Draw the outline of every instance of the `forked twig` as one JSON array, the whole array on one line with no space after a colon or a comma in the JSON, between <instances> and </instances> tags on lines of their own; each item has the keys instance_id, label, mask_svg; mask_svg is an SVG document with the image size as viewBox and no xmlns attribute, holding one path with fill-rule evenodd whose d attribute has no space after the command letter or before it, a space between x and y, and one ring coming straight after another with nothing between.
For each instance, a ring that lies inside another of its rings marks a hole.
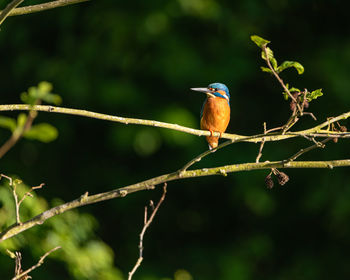
<instances>
[{"instance_id":1,"label":"forked twig","mask_svg":"<svg viewBox=\"0 0 350 280\"><path fill-rule=\"evenodd\" d=\"M134 274L143 261L143 240L145 232L152 222L160 206L164 200L166 195L167 189L167 185L165 182L163 189L163 193L159 201L155 207L154 206L153 202L151 199L150 204L151 208L153 208L151 216L148 218L147 212L148 212L147 208L149 207L145 206L144 217L144 225L140 234L139 249L139 257L136 263L133 268L129 273L128 278L128 280L131 280Z\"/></svg>"},{"instance_id":2,"label":"forked twig","mask_svg":"<svg viewBox=\"0 0 350 280\"><path fill-rule=\"evenodd\" d=\"M29 277L28 274L29 273L43 264L46 257L55 251L61 248L62 247L58 246L54 248L45 253L43 256L41 256L37 264L33 265L33 266L23 272L21 272L21 254L18 252L16 252L16 263L15 276L11 279L13 280L26 279ZM26 278L24 277L27 276Z\"/></svg>"}]
</instances>

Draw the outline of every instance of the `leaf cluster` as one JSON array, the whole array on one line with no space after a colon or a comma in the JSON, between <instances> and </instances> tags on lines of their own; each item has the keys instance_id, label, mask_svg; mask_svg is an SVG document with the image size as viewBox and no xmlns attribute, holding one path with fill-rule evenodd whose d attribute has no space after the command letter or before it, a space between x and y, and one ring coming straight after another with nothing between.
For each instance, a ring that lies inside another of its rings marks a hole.
<instances>
[{"instance_id":1,"label":"leaf cluster","mask_svg":"<svg viewBox=\"0 0 350 280\"><path fill-rule=\"evenodd\" d=\"M261 55L262 59L269 62L273 69L266 67L260 67L263 72L280 74L283 71L289 68L295 68L299 75L304 74L304 68L302 64L296 61L284 61L279 66L272 50L267 45L271 42L256 35L251 35L251 39L258 47L262 49ZM310 92L306 90L306 94L305 96L308 102L309 102L323 95L322 89L317 89ZM295 87L289 87L287 83L286 85L287 88L290 93L296 92L297 93L302 93L302 91ZM286 101L291 96L284 90L282 93Z\"/></svg>"},{"instance_id":2,"label":"leaf cluster","mask_svg":"<svg viewBox=\"0 0 350 280\"><path fill-rule=\"evenodd\" d=\"M19 114L16 119L14 118L4 116L0 116L0 127L7 129L11 131L13 135L21 135L25 138L33 140L37 140L45 143L50 142L54 140L58 137L58 130L52 125L48 123L42 123L31 125L26 131L25 127L29 117L32 112L31 111L28 115L24 113ZM51 92L53 88L52 84L48 82L44 81L39 83L37 87L30 87L27 92L23 92L20 97L23 102L32 105L38 104L43 101L47 103L56 105L61 104L62 100L60 96Z\"/></svg>"}]
</instances>

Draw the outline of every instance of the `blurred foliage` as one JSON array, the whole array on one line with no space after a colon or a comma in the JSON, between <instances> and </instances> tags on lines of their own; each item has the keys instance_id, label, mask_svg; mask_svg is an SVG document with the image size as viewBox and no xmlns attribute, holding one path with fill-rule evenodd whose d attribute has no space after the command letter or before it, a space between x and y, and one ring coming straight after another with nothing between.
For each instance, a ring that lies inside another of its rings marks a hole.
<instances>
[{"instance_id":1,"label":"blurred foliage","mask_svg":"<svg viewBox=\"0 0 350 280\"><path fill-rule=\"evenodd\" d=\"M283 124L289 118L290 108L279 93L281 89L277 81L260 71L261 58L249 38L254 33L273 41L269 45L286 64L273 63L282 70L292 67L300 71L301 67L290 59L296 60L306 68L302 79L293 71L283 71L280 76L296 89L309 88L316 98L323 91L311 89L322 88L327 94L308 108L320 121L349 110L349 79L350 41L347 11L340 1L313 0L307 1L274 0L220 1L209 0L125 1L102 0L89 2L29 15L8 18L1 26L0 44L3 55L0 71L2 79L1 103L32 102L42 91L51 93L52 88L45 83L30 89L19 99L17 94L41 81L50 81L64 101L63 106L125 116L171 122L198 128L200 110L205 97L191 92L190 87L206 86L212 82L223 82L229 87L231 95L231 121L228 132L250 135L262 132L263 121L270 128ZM265 171L233 174L223 178L200 178L169 183L167 198L145 238L144 260L134 280L173 279L309 279L349 279L348 263L350 206L349 171L345 168L330 170L286 170L291 180L283 187L266 190L264 186ZM18 175L29 185L45 181L45 189L37 191L34 198L26 198L21 211L24 220L57 203L74 199L86 191L93 193L106 191L176 170L193 157L207 149L205 139L169 130L124 125L51 113L39 113L33 126L45 123L57 128L61 135L51 144L22 139L1 161L1 173ZM135 194L129 197L70 211L1 244L1 249L22 250L24 268L33 265L44 252L57 245L63 248L53 253L32 275L36 279L124 279L138 257L138 236L142 226L143 207L160 193L156 191ZM259 147L253 144L238 143L207 157L197 164L199 168L254 161ZM266 143L261 161L284 159L310 144L306 139L295 139L276 143ZM300 159L326 160L349 157L345 141L330 144L324 149L310 152ZM14 222L12 197L8 186L1 182L1 229ZM25 118L14 112L2 112L0 121L0 139L3 143ZM5 253L0 255L0 269L2 277L9 278L13 272L14 261ZM307 128L316 124L311 118L303 117L294 129ZM44 1L26 0L25 5L37 4ZM39 127L40 135L50 135Z\"/></svg>"},{"instance_id":2,"label":"blurred foliage","mask_svg":"<svg viewBox=\"0 0 350 280\"><path fill-rule=\"evenodd\" d=\"M114 255L110 247L93 233L98 224L97 220L91 214L83 214L74 210L63 214L54 219L50 219L42 225L17 236L0 243L0 250L5 255L6 250L17 251L24 251L23 257L24 261L29 251L34 256L33 261L54 247L64 245L61 249L50 255L49 257L65 265L67 269L75 279L123 279L120 271L114 267L113 261ZM0 190L0 202L2 206L0 210L1 223L0 224L1 231L15 222L15 208L14 199L12 193L12 188L4 178ZM26 197L20 207L20 215L22 222L48 209L49 204L51 208L64 202L62 201L55 199L50 205L44 198L39 196L35 193L32 197ZM31 189L22 182L17 183L15 179L14 182L19 199ZM11 274L11 268L14 264L14 259L13 264L7 263L7 269L3 269L2 276L9 278ZM44 274L48 277L55 277L54 273L47 271ZM31 273L31 275L39 275L40 271ZM44 189L37 190L37 192L44 191L46 187ZM36 263L34 261L28 268Z\"/></svg>"}]
</instances>

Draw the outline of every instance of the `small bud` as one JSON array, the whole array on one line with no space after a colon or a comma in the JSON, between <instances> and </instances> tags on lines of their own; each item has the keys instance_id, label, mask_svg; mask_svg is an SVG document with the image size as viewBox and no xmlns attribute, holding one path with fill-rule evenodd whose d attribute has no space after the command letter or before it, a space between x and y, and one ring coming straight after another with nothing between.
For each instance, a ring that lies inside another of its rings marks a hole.
<instances>
[{"instance_id":1,"label":"small bud","mask_svg":"<svg viewBox=\"0 0 350 280\"><path fill-rule=\"evenodd\" d=\"M272 179L271 172L270 174L266 176L265 181L265 183L268 189L272 189L274 185L274 183Z\"/></svg>"},{"instance_id":2,"label":"small bud","mask_svg":"<svg viewBox=\"0 0 350 280\"><path fill-rule=\"evenodd\" d=\"M332 139L334 143L337 143L338 141L338 137L335 137Z\"/></svg>"},{"instance_id":3,"label":"small bud","mask_svg":"<svg viewBox=\"0 0 350 280\"><path fill-rule=\"evenodd\" d=\"M340 131L343 132L347 132L347 127L345 126L340 126Z\"/></svg>"},{"instance_id":4,"label":"small bud","mask_svg":"<svg viewBox=\"0 0 350 280\"><path fill-rule=\"evenodd\" d=\"M309 106L309 103L306 98L305 98L303 102L304 107L306 110Z\"/></svg>"},{"instance_id":5,"label":"small bud","mask_svg":"<svg viewBox=\"0 0 350 280\"><path fill-rule=\"evenodd\" d=\"M282 186L286 184L289 180L289 176L285 173L283 172L279 172L276 174L277 180L278 178L278 183Z\"/></svg>"}]
</instances>

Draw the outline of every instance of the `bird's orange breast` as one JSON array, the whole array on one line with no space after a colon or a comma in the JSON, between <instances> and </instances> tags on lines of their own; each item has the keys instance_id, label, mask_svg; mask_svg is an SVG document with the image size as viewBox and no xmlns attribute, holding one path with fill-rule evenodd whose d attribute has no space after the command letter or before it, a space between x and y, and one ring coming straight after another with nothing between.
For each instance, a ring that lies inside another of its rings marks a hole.
<instances>
[{"instance_id":1,"label":"bird's orange breast","mask_svg":"<svg viewBox=\"0 0 350 280\"><path fill-rule=\"evenodd\" d=\"M226 99L218 97L208 97L204 105L203 112L200 125L201 129L208 130L213 132L217 132L224 133L230 121L230 107ZM209 144L212 148L217 147L218 143L218 137L208 136L210 137L206 137Z\"/></svg>"}]
</instances>

